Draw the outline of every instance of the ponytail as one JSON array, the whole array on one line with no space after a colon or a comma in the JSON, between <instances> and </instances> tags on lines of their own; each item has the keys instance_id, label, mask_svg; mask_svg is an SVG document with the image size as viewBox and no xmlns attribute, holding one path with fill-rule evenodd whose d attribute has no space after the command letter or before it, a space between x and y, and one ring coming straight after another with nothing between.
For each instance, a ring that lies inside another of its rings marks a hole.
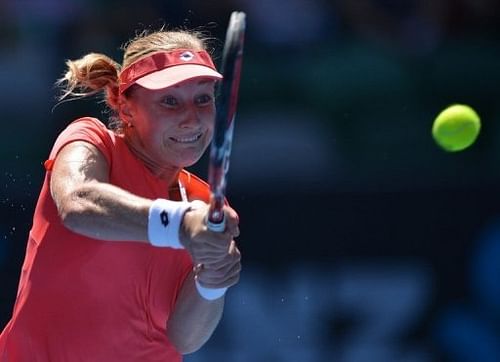
<instances>
[{"instance_id":1,"label":"ponytail","mask_svg":"<svg viewBox=\"0 0 500 362\"><path fill-rule=\"evenodd\" d=\"M70 60L66 61L67 70L64 76L57 81L56 85L62 88L62 93L58 100L63 100L69 98L80 98L94 95L104 91L106 104L112 109L117 110L118 82L118 77L120 69L120 65L110 58L105 55L97 53L90 53L77 60Z\"/></svg>"}]
</instances>

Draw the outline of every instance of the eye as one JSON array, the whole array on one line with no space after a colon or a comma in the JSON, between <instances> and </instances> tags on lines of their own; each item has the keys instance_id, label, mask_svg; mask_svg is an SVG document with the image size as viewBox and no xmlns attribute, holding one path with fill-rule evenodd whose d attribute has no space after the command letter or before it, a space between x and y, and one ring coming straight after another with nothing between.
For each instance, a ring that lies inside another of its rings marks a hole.
<instances>
[{"instance_id":1,"label":"eye","mask_svg":"<svg viewBox=\"0 0 500 362\"><path fill-rule=\"evenodd\" d=\"M164 104L168 106L173 107L178 105L178 101L177 100L174 96L168 95L164 97L162 101Z\"/></svg>"},{"instance_id":2,"label":"eye","mask_svg":"<svg viewBox=\"0 0 500 362\"><path fill-rule=\"evenodd\" d=\"M213 102L213 97L209 94L203 94L197 97L196 97L195 101L197 105L205 105L212 104Z\"/></svg>"}]
</instances>

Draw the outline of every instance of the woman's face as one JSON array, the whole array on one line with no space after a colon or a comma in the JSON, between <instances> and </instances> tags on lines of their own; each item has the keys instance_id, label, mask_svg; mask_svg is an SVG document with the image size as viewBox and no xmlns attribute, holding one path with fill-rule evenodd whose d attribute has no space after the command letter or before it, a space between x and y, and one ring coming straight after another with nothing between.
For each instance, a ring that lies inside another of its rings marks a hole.
<instances>
[{"instance_id":1,"label":"woman's face","mask_svg":"<svg viewBox=\"0 0 500 362\"><path fill-rule=\"evenodd\" d=\"M126 106L125 119L133 126L127 132L128 141L132 143L133 148L148 163L161 168L180 168L192 165L198 161L211 141L213 132L215 111L214 98L214 80L205 78L189 80L168 88L157 90L151 90L138 86L133 89L131 94L125 101Z\"/></svg>"}]
</instances>

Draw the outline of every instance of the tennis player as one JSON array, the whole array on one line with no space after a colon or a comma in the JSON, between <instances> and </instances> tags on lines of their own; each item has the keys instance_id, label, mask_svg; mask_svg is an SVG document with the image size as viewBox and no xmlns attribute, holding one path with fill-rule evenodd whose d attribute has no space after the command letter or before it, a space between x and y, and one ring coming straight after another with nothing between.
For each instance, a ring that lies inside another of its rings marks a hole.
<instances>
[{"instance_id":1,"label":"tennis player","mask_svg":"<svg viewBox=\"0 0 500 362\"><path fill-rule=\"evenodd\" d=\"M125 46L122 66L103 54L90 53L78 60L67 62L67 73L58 83L64 90L62 99L102 94L112 114L107 126L96 118L86 117L75 120L59 135L45 164L46 174L34 215L12 317L0 336L0 362L125 361L182 361L182 355L196 351L209 339L221 318L226 289L239 281L240 254L233 239L239 234L237 213L227 205L224 210L227 224L224 233L211 232L206 226L210 190L203 181L184 169L198 161L211 141L215 111L213 86L223 77L216 70L203 37L189 31L162 31L140 34Z\"/></svg>"}]
</instances>

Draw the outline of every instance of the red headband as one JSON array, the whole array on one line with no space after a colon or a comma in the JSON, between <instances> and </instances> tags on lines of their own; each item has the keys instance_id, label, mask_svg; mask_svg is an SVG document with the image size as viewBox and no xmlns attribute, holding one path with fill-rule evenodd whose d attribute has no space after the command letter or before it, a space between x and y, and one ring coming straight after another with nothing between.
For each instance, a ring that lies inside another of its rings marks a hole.
<instances>
[{"instance_id":1,"label":"red headband","mask_svg":"<svg viewBox=\"0 0 500 362\"><path fill-rule=\"evenodd\" d=\"M218 79L222 79L222 75L218 73L209 54L205 51L195 51L187 49L177 49L172 51L156 52L142 58L123 69L119 76L119 92L121 94L132 85L136 83L147 89L162 89L176 84L182 81L199 77L204 77Z\"/></svg>"}]
</instances>

